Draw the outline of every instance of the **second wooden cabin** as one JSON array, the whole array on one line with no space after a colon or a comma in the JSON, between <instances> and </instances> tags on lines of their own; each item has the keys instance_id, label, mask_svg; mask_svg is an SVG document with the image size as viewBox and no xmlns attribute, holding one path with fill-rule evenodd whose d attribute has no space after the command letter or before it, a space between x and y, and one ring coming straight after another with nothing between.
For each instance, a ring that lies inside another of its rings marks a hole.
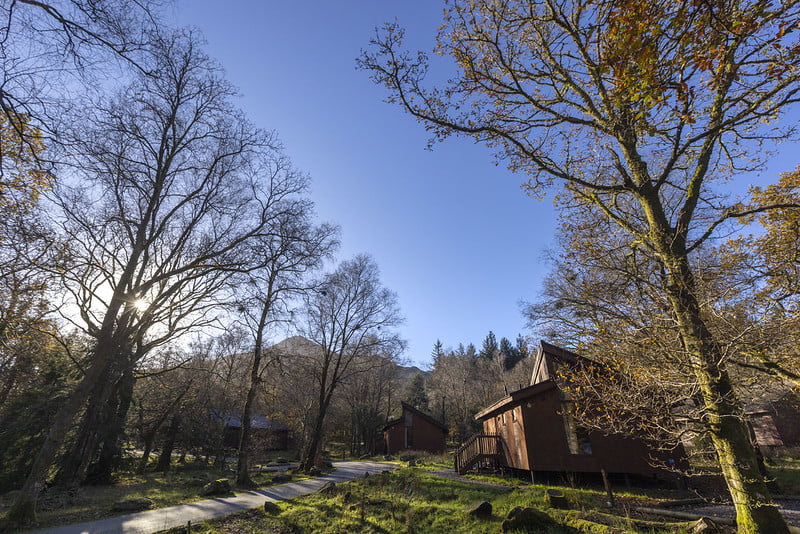
<instances>
[{"instance_id":1,"label":"second wooden cabin","mask_svg":"<svg viewBox=\"0 0 800 534\"><path fill-rule=\"evenodd\" d=\"M677 476L663 466L685 466L685 455L681 448L667 454L650 446L642 440L617 434L608 435L581 427L572 416L565 397L555 379L557 371L561 366L575 366L583 357L542 341L537 350L530 386L515 391L479 412L475 417L483 426L483 433L472 437L460 447L455 456L456 470L462 473L481 463L494 463L499 466L524 471L558 473L609 473L645 475L673 479Z\"/></svg>"}]
</instances>

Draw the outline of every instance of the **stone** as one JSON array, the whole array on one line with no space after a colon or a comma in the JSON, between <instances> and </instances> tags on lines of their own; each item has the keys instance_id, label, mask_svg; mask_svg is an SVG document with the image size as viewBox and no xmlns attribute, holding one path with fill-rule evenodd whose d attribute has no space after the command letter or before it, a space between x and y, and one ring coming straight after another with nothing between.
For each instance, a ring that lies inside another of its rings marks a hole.
<instances>
[{"instance_id":1,"label":"stone","mask_svg":"<svg viewBox=\"0 0 800 534\"><path fill-rule=\"evenodd\" d=\"M185 482L185 485L191 487L202 487L208 483L208 478L201 476L193 476Z\"/></svg>"},{"instance_id":2,"label":"stone","mask_svg":"<svg viewBox=\"0 0 800 534\"><path fill-rule=\"evenodd\" d=\"M548 489L546 493L548 503L551 507L559 509L569 509L569 503L566 496L562 491L554 489Z\"/></svg>"},{"instance_id":3,"label":"stone","mask_svg":"<svg viewBox=\"0 0 800 534\"><path fill-rule=\"evenodd\" d=\"M217 479L205 485L201 490L200 495L206 496L219 495L225 495L231 493L231 482L227 479Z\"/></svg>"},{"instance_id":4,"label":"stone","mask_svg":"<svg viewBox=\"0 0 800 534\"><path fill-rule=\"evenodd\" d=\"M292 480L292 475L288 473L279 473L272 476L272 482L277 483L284 483L288 482Z\"/></svg>"},{"instance_id":5,"label":"stone","mask_svg":"<svg viewBox=\"0 0 800 534\"><path fill-rule=\"evenodd\" d=\"M501 532L507 532L516 531L533 533L540 532L544 532L557 526L557 522L545 513L535 508L529 507L514 507L509 513L501 525Z\"/></svg>"},{"instance_id":6,"label":"stone","mask_svg":"<svg viewBox=\"0 0 800 534\"><path fill-rule=\"evenodd\" d=\"M327 482L318 490L316 490L320 493L325 494L329 494L334 492L336 487L336 484L332 482Z\"/></svg>"},{"instance_id":7,"label":"stone","mask_svg":"<svg viewBox=\"0 0 800 534\"><path fill-rule=\"evenodd\" d=\"M154 504L152 500L142 497L135 497L118 501L111 506L111 511L118 512L133 512L145 510L152 508Z\"/></svg>"},{"instance_id":8,"label":"stone","mask_svg":"<svg viewBox=\"0 0 800 534\"><path fill-rule=\"evenodd\" d=\"M394 457L390 455L386 455L383 457L385 461L393 461L394 459Z\"/></svg>"},{"instance_id":9,"label":"stone","mask_svg":"<svg viewBox=\"0 0 800 534\"><path fill-rule=\"evenodd\" d=\"M473 517L482 519L489 518L492 516L493 509L491 503L483 501L476 506L468 510L468 515Z\"/></svg>"},{"instance_id":10,"label":"stone","mask_svg":"<svg viewBox=\"0 0 800 534\"><path fill-rule=\"evenodd\" d=\"M695 534L720 534L725 531L714 522L708 518L702 517L691 525L690 533Z\"/></svg>"},{"instance_id":11,"label":"stone","mask_svg":"<svg viewBox=\"0 0 800 534\"><path fill-rule=\"evenodd\" d=\"M264 506L264 512L269 515L277 515L281 513L280 506L276 502L270 501L265 501Z\"/></svg>"},{"instance_id":12,"label":"stone","mask_svg":"<svg viewBox=\"0 0 800 534\"><path fill-rule=\"evenodd\" d=\"M321 470L317 467L313 467L309 469L308 472L309 475L314 477L322 475L321 474Z\"/></svg>"}]
</instances>

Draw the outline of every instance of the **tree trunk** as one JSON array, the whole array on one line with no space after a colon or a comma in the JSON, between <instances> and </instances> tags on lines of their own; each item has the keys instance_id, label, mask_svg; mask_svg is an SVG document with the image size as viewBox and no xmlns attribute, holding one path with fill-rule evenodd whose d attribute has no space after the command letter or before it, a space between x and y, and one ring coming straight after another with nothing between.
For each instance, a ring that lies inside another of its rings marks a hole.
<instances>
[{"instance_id":1,"label":"tree trunk","mask_svg":"<svg viewBox=\"0 0 800 534\"><path fill-rule=\"evenodd\" d=\"M238 454L237 477L236 483L240 486L254 486L249 476L250 451L252 436L252 414L256 395L260 381L261 365L263 354L263 336L271 308L273 296L273 285L274 279L270 278L266 291L266 295L261 309L254 342L253 359L250 376L250 382L245 404L241 419L241 429Z\"/></svg>"},{"instance_id":2,"label":"tree trunk","mask_svg":"<svg viewBox=\"0 0 800 534\"><path fill-rule=\"evenodd\" d=\"M241 428L238 453L237 474L236 484L246 488L254 485L249 476L250 453L252 429L252 407L255 395L255 388L251 385L247 398L241 420Z\"/></svg>"},{"instance_id":3,"label":"tree trunk","mask_svg":"<svg viewBox=\"0 0 800 534\"><path fill-rule=\"evenodd\" d=\"M213 469L221 471L224 471L226 464L226 458L224 442L225 440L225 431L226 425L223 425L217 434L217 439L214 458Z\"/></svg>"},{"instance_id":4,"label":"tree trunk","mask_svg":"<svg viewBox=\"0 0 800 534\"><path fill-rule=\"evenodd\" d=\"M779 534L788 533L788 526L773 503L764 479L759 471L757 459L744 416L744 411L734 391L728 375L723 366L723 355L704 322L695 294L695 282L687 258L673 257L664 257L670 284L667 291L685 348L689 355L701 392L706 415L706 424L719 459L721 469L730 493L736 512L739 533Z\"/></svg>"},{"instance_id":5,"label":"tree trunk","mask_svg":"<svg viewBox=\"0 0 800 534\"><path fill-rule=\"evenodd\" d=\"M154 423L152 428L143 435L144 447L144 452L137 469L137 473L144 473L152 450L152 446L160 428L172 412L179 404L183 397L189 390L191 384L191 380L184 389L169 406L169 408L162 413Z\"/></svg>"},{"instance_id":6,"label":"tree trunk","mask_svg":"<svg viewBox=\"0 0 800 534\"><path fill-rule=\"evenodd\" d=\"M62 406L56 415L43 444L34 461L31 471L13 503L7 515L8 521L13 525L23 525L35 521L35 506L38 496L44 487L45 481L51 466L76 416L88 398L93 385L98 381L105 371L108 358L104 357L96 358L89 367L85 376Z\"/></svg>"},{"instance_id":7,"label":"tree trunk","mask_svg":"<svg viewBox=\"0 0 800 534\"><path fill-rule=\"evenodd\" d=\"M237 477L236 481L237 485L244 487L249 487L254 485L249 476L250 450L251 446L252 426L252 416L254 403L259 381L259 371L261 360L261 336L257 334L256 344L254 352L253 364L251 370L250 383L243 412L241 418L241 428L238 452Z\"/></svg>"},{"instance_id":8,"label":"tree trunk","mask_svg":"<svg viewBox=\"0 0 800 534\"><path fill-rule=\"evenodd\" d=\"M166 440L164 444L156 466L156 471L165 472L169 470L171 466L171 457L174 449L177 436L180 425L180 416L176 412L172 417Z\"/></svg>"},{"instance_id":9,"label":"tree trunk","mask_svg":"<svg viewBox=\"0 0 800 534\"><path fill-rule=\"evenodd\" d=\"M152 451L152 445L154 440L157 433L158 427L155 427L152 431L148 432L144 437L144 447L143 454L139 462L136 472L140 474L144 473L148 464L150 455Z\"/></svg>"},{"instance_id":10,"label":"tree trunk","mask_svg":"<svg viewBox=\"0 0 800 534\"><path fill-rule=\"evenodd\" d=\"M319 411L314 421L314 425L311 431L310 438L299 467L303 471L307 471L316 466L316 459L322 439L324 419L327 406L320 406Z\"/></svg>"},{"instance_id":11,"label":"tree trunk","mask_svg":"<svg viewBox=\"0 0 800 534\"><path fill-rule=\"evenodd\" d=\"M122 345L115 335L115 324L125 301L120 288L125 287L132 275L134 265L130 265L119 281L118 288L112 298L105 316L85 375L56 415L43 444L37 454L28 477L11 506L7 516L9 523L14 526L24 525L35 520L35 506L38 496L43 488L51 466L74 420L89 397L95 384L105 374L115 355L127 353L120 350Z\"/></svg>"},{"instance_id":12,"label":"tree trunk","mask_svg":"<svg viewBox=\"0 0 800 534\"><path fill-rule=\"evenodd\" d=\"M88 400L87 405L74 441L60 460L60 467L55 479L55 484L62 487L69 488L77 487L83 482L86 470L93 456L98 440L98 431L105 422L105 416L104 412L107 408L104 401L108 397L108 392L111 388L109 374L110 370L108 368L101 378L94 386Z\"/></svg>"},{"instance_id":13,"label":"tree trunk","mask_svg":"<svg viewBox=\"0 0 800 534\"><path fill-rule=\"evenodd\" d=\"M100 430L100 446L99 455L95 463L89 465L84 482L94 484L110 484L113 480L113 474L120 466L122 462L122 449L120 443L124 436L125 424L132 399L135 380L132 367L129 365L115 387L113 396L107 403L109 417Z\"/></svg>"}]
</instances>

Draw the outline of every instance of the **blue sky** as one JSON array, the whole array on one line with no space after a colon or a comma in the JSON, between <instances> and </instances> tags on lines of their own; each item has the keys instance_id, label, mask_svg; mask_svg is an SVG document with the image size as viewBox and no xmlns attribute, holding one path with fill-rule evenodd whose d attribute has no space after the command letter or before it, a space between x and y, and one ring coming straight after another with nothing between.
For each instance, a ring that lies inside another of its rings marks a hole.
<instances>
[{"instance_id":1,"label":"blue sky","mask_svg":"<svg viewBox=\"0 0 800 534\"><path fill-rule=\"evenodd\" d=\"M442 3L433 0L245 1L178 0L173 10L174 23L199 28L208 41L207 51L223 65L230 79L242 91L241 107L258 126L276 130L297 167L311 175L319 220L337 223L342 229L341 260L362 252L370 253L380 265L384 285L397 292L406 321L400 331L410 344L404 356L418 365L427 366L434 342L440 338L446 347L472 342L479 346L488 331L513 340L518 333L526 333L518 302L535 299L548 269L542 260L544 250L553 246L556 217L551 198L540 201L526 196L519 187L523 178L495 165L488 150L465 139L451 139L426 151L427 137L424 127L396 106L383 103L387 91L371 83L366 72L355 70L355 59L381 23L396 20L407 29L407 44L430 52L441 17ZM789 171L797 163L786 158L771 166L771 171Z\"/></svg>"},{"instance_id":2,"label":"blue sky","mask_svg":"<svg viewBox=\"0 0 800 534\"><path fill-rule=\"evenodd\" d=\"M555 217L551 200L540 201L527 197L520 188L522 178L494 165L490 151L465 139L451 139L426 151L428 136L422 126L396 106L384 103L385 91L370 81L366 72L355 70L355 60L379 24L396 19L408 29L408 42L430 51L441 16L441 4L430 0L382 0L334 2L231 1L223 4L204 0L180 0L172 11L176 24L196 26L208 41L207 51L225 67L228 77L243 93L240 105L258 126L276 130L297 167L310 174L319 220L338 223L342 228L341 260L362 252L370 253L380 266L383 284L397 293L406 321L400 331L409 344L405 358L425 366L437 338L447 346L472 342L479 346L489 330L513 340L526 330L517 301L536 297L539 279L548 271L539 259L554 233Z\"/></svg>"}]
</instances>

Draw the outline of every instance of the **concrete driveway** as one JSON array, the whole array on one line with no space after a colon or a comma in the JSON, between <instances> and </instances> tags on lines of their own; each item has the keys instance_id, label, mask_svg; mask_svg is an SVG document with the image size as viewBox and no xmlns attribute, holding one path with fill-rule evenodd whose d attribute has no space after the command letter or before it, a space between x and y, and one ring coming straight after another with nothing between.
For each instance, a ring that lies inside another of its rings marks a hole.
<instances>
[{"instance_id":1,"label":"concrete driveway","mask_svg":"<svg viewBox=\"0 0 800 534\"><path fill-rule=\"evenodd\" d=\"M267 501L281 501L314 492L328 482L339 483L363 477L367 473L376 473L398 467L394 464L366 461L352 461L348 462L333 462L336 469L333 473L315 478L273 486L232 496L200 501L194 503L147 511L90 522L49 528L30 532L40 534L147 534L186 524L190 521L194 523L262 506Z\"/></svg>"}]
</instances>

